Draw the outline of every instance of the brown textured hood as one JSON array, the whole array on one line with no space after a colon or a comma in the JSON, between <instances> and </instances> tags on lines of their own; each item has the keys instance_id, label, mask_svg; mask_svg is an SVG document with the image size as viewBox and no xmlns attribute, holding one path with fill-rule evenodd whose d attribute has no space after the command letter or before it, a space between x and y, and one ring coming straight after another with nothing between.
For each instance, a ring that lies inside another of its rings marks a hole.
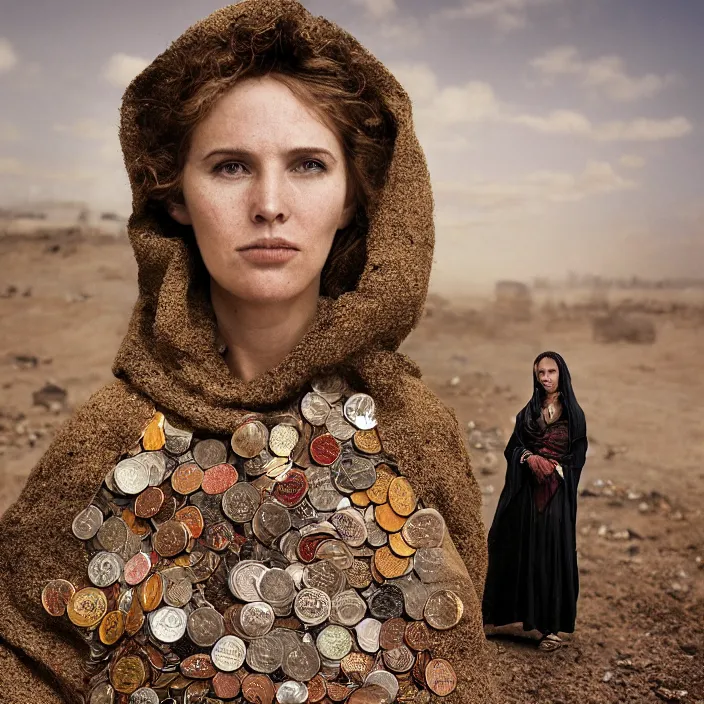
<instances>
[{"instance_id":1,"label":"brown textured hood","mask_svg":"<svg viewBox=\"0 0 704 704\"><path fill-rule=\"evenodd\" d=\"M120 136L133 193L133 212L128 230L139 268L139 296L126 337L114 362L114 373L164 407L173 409L197 424L201 413L223 417L230 408L273 406L288 397L319 371L337 365L359 366L360 357L379 351L395 351L420 318L426 295L434 243L431 189L424 156L413 131L410 99L391 73L350 35L326 19L312 15L294 0L249 0L219 10L189 29L133 81L124 96ZM321 296L315 321L303 339L277 367L248 383L232 377L217 349L216 328L207 290L194 262L193 246L182 235L183 229L150 210L139 160L146 148L140 118L151 100L176 100L173 77L197 54L226 43L242 22L295 26L297 41L306 42L322 53L332 46L344 46L363 73L367 85L377 91L397 128L393 155L386 182L369 219L364 268L358 280L336 299Z\"/></svg>"}]
</instances>

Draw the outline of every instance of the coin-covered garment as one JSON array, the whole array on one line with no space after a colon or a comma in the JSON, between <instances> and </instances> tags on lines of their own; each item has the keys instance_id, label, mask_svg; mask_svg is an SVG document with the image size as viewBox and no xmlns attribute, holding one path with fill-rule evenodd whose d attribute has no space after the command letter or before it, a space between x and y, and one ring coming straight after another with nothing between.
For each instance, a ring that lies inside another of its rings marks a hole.
<instances>
[{"instance_id":1,"label":"coin-covered garment","mask_svg":"<svg viewBox=\"0 0 704 704\"><path fill-rule=\"evenodd\" d=\"M315 378L294 407L270 414L252 414L227 437L205 437L177 427L157 411L138 444L118 459L92 503L74 518L71 529L89 553L85 583L50 580L42 593L42 605L52 617L69 619L90 646L90 703L175 703L233 701L299 703L326 701L423 702L452 693L457 679L451 662L432 654L433 637L454 628L463 617L463 600L448 565L456 560L441 513L425 505L395 460L383 450L383 428L377 428L374 399L362 392L354 392L341 377Z\"/></svg>"}]
</instances>

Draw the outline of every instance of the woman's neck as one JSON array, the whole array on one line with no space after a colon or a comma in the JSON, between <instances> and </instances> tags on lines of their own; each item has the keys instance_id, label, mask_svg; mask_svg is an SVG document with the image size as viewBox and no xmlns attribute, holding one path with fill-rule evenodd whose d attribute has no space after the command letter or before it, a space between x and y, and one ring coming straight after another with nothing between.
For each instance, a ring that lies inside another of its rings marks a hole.
<instances>
[{"instance_id":1,"label":"woman's neck","mask_svg":"<svg viewBox=\"0 0 704 704\"><path fill-rule=\"evenodd\" d=\"M319 282L315 280L311 286L294 299L274 302L254 303L236 298L211 281L211 299L221 337L226 346L224 358L232 374L247 383L278 365L301 340L311 325L316 315L319 292Z\"/></svg>"}]
</instances>

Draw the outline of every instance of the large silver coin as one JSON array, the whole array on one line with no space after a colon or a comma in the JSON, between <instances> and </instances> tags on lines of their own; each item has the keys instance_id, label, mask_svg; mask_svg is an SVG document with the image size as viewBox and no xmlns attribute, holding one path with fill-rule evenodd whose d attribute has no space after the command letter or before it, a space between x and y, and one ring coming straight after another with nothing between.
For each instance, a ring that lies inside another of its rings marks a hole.
<instances>
[{"instance_id":1,"label":"large silver coin","mask_svg":"<svg viewBox=\"0 0 704 704\"><path fill-rule=\"evenodd\" d=\"M392 673L385 670L376 670L368 674L364 682L365 686L372 685L380 686L388 692L392 701L395 700L399 690L399 684L397 679Z\"/></svg>"},{"instance_id":2,"label":"large silver coin","mask_svg":"<svg viewBox=\"0 0 704 704\"><path fill-rule=\"evenodd\" d=\"M344 414L347 420L360 430L370 430L377 426L375 403L372 397L363 393L356 393L349 397L345 403L344 408Z\"/></svg>"},{"instance_id":3,"label":"large silver coin","mask_svg":"<svg viewBox=\"0 0 704 704\"><path fill-rule=\"evenodd\" d=\"M353 640L349 631L344 627L337 625L329 625L320 632L316 640L316 646L322 657L329 660L340 661L351 651L353 644Z\"/></svg>"},{"instance_id":4,"label":"large silver coin","mask_svg":"<svg viewBox=\"0 0 704 704\"><path fill-rule=\"evenodd\" d=\"M294 602L294 610L298 618L307 625L312 626L320 624L329 618L331 611L331 599L325 592L318 589L308 588L304 588L298 593Z\"/></svg>"},{"instance_id":5,"label":"large silver coin","mask_svg":"<svg viewBox=\"0 0 704 704\"><path fill-rule=\"evenodd\" d=\"M332 481L330 468L326 467L311 466L306 472L309 486L308 494L308 498L313 507L319 511L327 512L335 510L340 501L343 497L337 490Z\"/></svg>"},{"instance_id":6,"label":"large silver coin","mask_svg":"<svg viewBox=\"0 0 704 704\"><path fill-rule=\"evenodd\" d=\"M303 581L306 587L309 588L323 591L331 598L343 590L346 584L346 578L343 571L336 567L332 562L326 561L320 561L309 564L305 567L303 575Z\"/></svg>"},{"instance_id":7,"label":"large silver coin","mask_svg":"<svg viewBox=\"0 0 704 704\"><path fill-rule=\"evenodd\" d=\"M298 681L308 681L314 677L318 672L321 664L317 648L310 644L298 642L295 646L286 649L282 666L284 673L289 677Z\"/></svg>"},{"instance_id":8,"label":"large silver coin","mask_svg":"<svg viewBox=\"0 0 704 704\"><path fill-rule=\"evenodd\" d=\"M182 609L167 606L159 609L149 614L149 624L152 635L159 641L163 643L173 643L181 639L186 633L188 617Z\"/></svg>"},{"instance_id":9,"label":"large silver coin","mask_svg":"<svg viewBox=\"0 0 704 704\"><path fill-rule=\"evenodd\" d=\"M331 404L339 400L349 389L347 383L342 377L333 375L315 377L311 382L311 386L313 390Z\"/></svg>"},{"instance_id":10,"label":"large silver coin","mask_svg":"<svg viewBox=\"0 0 704 704\"><path fill-rule=\"evenodd\" d=\"M120 517L112 516L106 520L100 528L96 537L101 546L107 551L119 553L123 551L128 540L131 532L124 521Z\"/></svg>"},{"instance_id":11,"label":"large silver coin","mask_svg":"<svg viewBox=\"0 0 704 704\"><path fill-rule=\"evenodd\" d=\"M296 681L284 681L279 687L276 694L276 700L278 704L305 704L308 700L308 688L302 682Z\"/></svg>"},{"instance_id":12,"label":"large silver coin","mask_svg":"<svg viewBox=\"0 0 704 704\"><path fill-rule=\"evenodd\" d=\"M367 539L367 530L364 518L356 509L351 508L336 512L330 519L330 523L334 526L343 542L352 547L359 547L363 545Z\"/></svg>"},{"instance_id":13,"label":"large silver coin","mask_svg":"<svg viewBox=\"0 0 704 704\"><path fill-rule=\"evenodd\" d=\"M260 576L257 583L257 589L263 601L274 606L283 606L292 602L295 597L296 591L294 581L291 575L284 570L279 568L272 568Z\"/></svg>"},{"instance_id":14,"label":"large silver coin","mask_svg":"<svg viewBox=\"0 0 704 704\"><path fill-rule=\"evenodd\" d=\"M72 525L72 532L79 540L90 540L97 534L104 521L103 512L96 506L91 504L74 518Z\"/></svg>"},{"instance_id":15,"label":"large silver coin","mask_svg":"<svg viewBox=\"0 0 704 704\"><path fill-rule=\"evenodd\" d=\"M266 501L257 510L252 520L252 528L256 537L265 545L269 546L279 537L285 534L291 527L291 518L286 508L272 501Z\"/></svg>"},{"instance_id":16,"label":"large silver coin","mask_svg":"<svg viewBox=\"0 0 704 704\"><path fill-rule=\"evenodd\" d=\"M226 635L219 640L214 646L211 653L211 660L217 669L226 672L233 672L239 669L244 663L246 654L246 647L243 641L238 637L231 635Z\"/></svg>"},{"instance_id":17,"label":"large silver coin","mask_svg":"<svg viewBox=\"0 0 704 704\"><path fill-rule=\"evenodd\" d=\"M423 620L424 609L429 596L429 592L426 586L413 575L411 574L393 580L386 581L387 583L398 587L403 593L404 608L409 617L415 620Z\"/></svg>"},{"instance_id":18,"label":"large silver coin","mask_svg":"<svg viewBox=\"0 0 704 704\"><path fill-rule=\"evenodd\" d=\"M358 455L350 453L342 454L341 463L347 480L352 486L355 491L360 491L368 489L375 483L377 478L376 469L372 461L368 458Z\"/></svg>"},{"instance_id":19,"label":"large silver coin","mask_svg":"<svg viewBox=\"0 0 704 704\"><path fill-rule=\"evenodd\" d=\"M166 451L173 455L181 455L188 451L192 441L193 433L177 428L170 424L166 418L164 423L165 443L165 447Z\"/></svg>"},{"instance_id":20,"label":"large silver coin","mask_svg":"<svg viewBox=\"0 0 704 704\"><path fill-rule=\"evenodd\" d=\"M354 562L354 558L349 547L341 541L332 539L334 540L327 540L320 544L316 550L315 557L319 560L331 560L339 569L344 570L351 568Z\"/></svg>"},{"instance_id":21,"label":"large silver coin","mask_svg":"<svg viewBox=\"0 0 704 704\"><path fill-rule=\"evenodd\" d=\"M89 704L114 704L115 698L115 692L112 686L109 682L105 682L96 686L91 692Z\"/></svg>"},{"instance_id":22,"label":"large silver coin","mask_svg":"<svg viewBox=\"0 0 704 704\"><path fill-rule=\"evenodd\" d=\"M332 436L336 439L343 442L351 439L354 435L356 431L355 426L348 422L344 417L342 409L337 406L333 406L326 421L325 426Z\"/></svg>"},{"instance_id":23,"label":"large silver coin","mask_svg":"<svg viewBox=\"0 0 704 704\"><path fill-rule=\"evenodd\" d=\"M240 482L235 484L226 491L222 498L222 509L226 516L236 523L246 523L251 521L261 502L261 496L259 491L250 484L245 482Z\"/></svg>"},{"instance_id":24,"label":"large silver coin","mask_svg":"<svg viewBox=\"0 0 704 704\"><path fill-rule=\"evenodd\" d=\"M441 514L437 510L430 508L418 510L407 519L401 531L403 539L412 547L417 548L440 547L443 541L445 533L445 523Z\"/></svg>"},{"instance_id":25,"label":"large silver coin","mask_svg":"<svg viewBox=\"0 0 704 704\"><path fill-rule=\"evenodd\" d=\"M243 601L248 602L252 602L259 601L261 598L257 589L257 582L268 569L263 563L252 560L244 560L237 564L231 571L228 578L228 584L230 589L234 596Z\"/></svg>"},{"instance_id":26,"label":"large silver coin","mask_svg":"<svg viewBox=\"0 0 704 704\"><path fill-rule=\"evenodd\" d=\"M146 463L136 457L123 460L116 465L113 475L113 480L120 491L125 494L130 495L135 495L140 493L149 486L150 475L150 471Z\"/></svg>"},{"instance_id":27,"label":"large silver coin","mask_svg":"<svg viewBox=\"0 0 704 704\"><path fill-rule=\"evenodd\" d=\"M380 649L379 639L381 628L381 622L373 618L366 618L356 625L355 629L357 636L357 641L360 648L367 653L376 654Z\"/></svg>"},{"instance_id":28,"label":"large silver coin","mask_svg":"<svg viewBox=\"0 0 704 704\"><path fill-rule=\"evenodd\" d=\"M445 550L441 548L419 548L414 555L414 570L423 583L433 583L453 578L454 574L447 564L447 556Z\"/></svg>"},{"instance_id":29,"label":"large silver coin","mask_svg":"<svg viewBox=\"0 0 704 704\"><path fill-rule=\"evenodd\" d=\"M260 637L266 635L271 629L275 619L275 615L271 606L264 601L246 603L240 613L240 627L245 634L250 637Z\"/></svg>"},{"instance_id":30,"label":"large silver coin","mask_svg":"<svg viewBox=\"0 0 704 704\"><path fill-rule=\"evenodd\" d=\"M214 645L225 633L225 627L224 620L221 614L213 608L204 606L196 609L188 615L187 628L189 638L197 645L201 647L209 647Z\"/></svg>"},{"instance_id":31,"label":"large silver coin","mask_svg":"<svg viewBox=\"0 0 704 704\"><path fill-rule=\"evenodd\" d=\"M215 439L205 439L197 443L193 449L193 455L195 460L201 468L207 469L216 465L227 462L227 448L223 442Z\"/></svg>"},{"instance_id":32,"label":"large silver coin","mask_svg":"<svg viewBox=\"0 0 704 704\"><path fill-rule=\"evenodd\" d=\"M284 648L282 642L270 633L260 638L256 638L250 642L246 655L246 661L250 668L256 672L267 674L272 673L282 665L284 653Z\"/></svg>"},{"instance_id":33,"label":"large silver coin","mask_svg":"<svg viewBox=\"0 0 704 704\"><path fill-rule=\"evenodd\" d=\"M313 426L320 426L324 425L330 413L330 404L320 395L314 392L310 392L304 396L301 402L301 411L304 418Z\"/></svg>"},{"instance_id":34,"label":"large silver coin","mask_svg":"<svg viewBox=\"0 0 704 704\"><path fill-rule=\"evenodd\" d=\"M164 583L164 601L167 605L179 608L182 608L189 603L193 595L193 585L192 580L195 576L184 568L175 567L177 568L169 568L161 572Z\"/></svg>"},{"instance_id":35,"label":"large silver coin","mask_svg":"<svg viewBox=\"0 0 704 704\"><path fill-rule=\"evenodd\" d=\"M332 599L330 620L335 623L348 627L352 627L356 625L365 617L367 609L367 605L355 590L346 590L335 595Z\"/></svg>"},{"instance_id":36,"label":"large silver coin","mask_svg":"<svg viewBox=\"0 0 704 704\"><path fill-rule=\"evenodd\" d=\"M148 687L144 687L134 691L130 696L129 704L160 704L160 699L157 693L154 689Z\"/></svg>"},{"instance_id":37,"label":"large silver coin","mask_svg":"<svg viewBox=\"0 0 704 704\"><path fill-rule=\"evenodd\" d=\"M167 467L166 456L160 451L154 452L144 452L134 457L144 464L149 471L149 486L159 486L164 480L167 474Z\"/></svg>"},{"instance_id":38,"label":"large silver coin","mask_svg":"<svg viewBox=\"0 0 704 704\"><path fill-rule=\"evenodd\" d=\"M88 576L90 580L96 587L103 588L110 586L119 580L124 569L124 562L117 554L109 552L99 552L90 561L88 567Z\"/></svg>"}]
</instances>

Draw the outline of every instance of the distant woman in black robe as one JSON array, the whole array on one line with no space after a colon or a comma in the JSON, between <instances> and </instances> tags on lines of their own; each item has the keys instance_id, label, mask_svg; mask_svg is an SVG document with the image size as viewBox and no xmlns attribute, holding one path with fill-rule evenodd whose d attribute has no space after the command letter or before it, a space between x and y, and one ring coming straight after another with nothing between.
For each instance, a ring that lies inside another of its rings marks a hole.
<instances>
[{"instance_id":1,"label":"distant woman in black robe","mask_svg":"<svg viewBox=\"0 0 704 704\"><path fill-rule=\"evenodd\" d=\"M576 550L576 523L577 489L587 450L586 419L573 391L570 373L564 359L557 353L547 351L538 356L533 365L534 395L517 416L515 428L504 453L507 461L506 480L488 537L489 563L483 602L483 617L485 625L499 626L521 622L525 631L537 629L542 634L539 649L550 651L559 648L562 642L557 632L574 632L579 584Z\"/></svg>"}]
</instances>

